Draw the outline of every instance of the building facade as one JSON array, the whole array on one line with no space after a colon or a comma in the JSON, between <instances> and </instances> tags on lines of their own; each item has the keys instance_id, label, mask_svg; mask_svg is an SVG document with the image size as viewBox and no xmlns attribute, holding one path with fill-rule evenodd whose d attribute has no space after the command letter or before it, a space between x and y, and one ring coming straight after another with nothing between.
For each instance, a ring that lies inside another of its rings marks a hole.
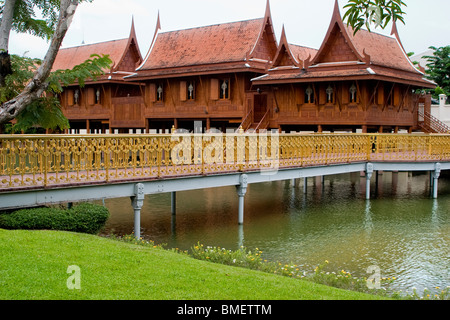
<instances>
[{"instance_id":1,"label":"building facade","mask_svg":"<svg viewBox=\"0 0 450 320\"><path fill-rule=\"evenodd\" d=\"M61 50L56 66L68 68L83 57L78 51L110 55L115 63L102 79L87 84L85 88L69 87L61 97L64 113L76 129L128 132L132 129L142 132L167 132L174 127L192 131L195 123L203 129L235 130L240 127L245 130L271 130L303 132L347 131L356 132L392 132L420 130L420 112L431 112L431 97L418 94L423 88L434 88L435 84L425 79L423 73L415 68L404 51L394 22L391 37L362 30L356 33L343 23L337 1L325 39L318 50L288 43L284 27L279 42L275 36L269 2L263 18L162 33L159 18L150 48L144 59L140 54L133 24L129 39L88 46ZM63 59L69 52L78 59Z\"/></svg>"}]
</instances>

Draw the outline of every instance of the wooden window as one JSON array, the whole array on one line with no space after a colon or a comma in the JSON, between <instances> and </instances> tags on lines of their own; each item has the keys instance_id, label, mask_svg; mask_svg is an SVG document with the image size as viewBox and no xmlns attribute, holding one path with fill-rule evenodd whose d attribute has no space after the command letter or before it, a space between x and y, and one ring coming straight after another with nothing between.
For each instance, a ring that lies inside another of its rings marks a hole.
<instances>
[{"instance_id":1,"label":"wooden window","mask_svg":"<svg viewBox=\"0 0 450 320\"><path fill-rule=\"evenodd\" d=\"M81 96L80 91L79 89L75 89L73 92L73 99L74 105L79 105L81 100Z\"/></svg>"},{"instance_id":2,"label":"wooden window","mask_svg":"<svg viewBox=\"0 0 450 320\"><path fill-rule=\"evenodd\" d=\"M228 79L221 79L219 83L220 83L219 93L219 97L221 100L225 100L230 99L230 80Z\"/></svg>"},{"instance_id":3,"label":"wooden window","mask_svg":"<svg viewBox=\"0 0 450 320\"><path fill-rule=\"evenodd\" d=\"M195 82L193 81L181 81L180 84L180 100L183 101L191 101L195 100Z\"/></svg>"},{"instance_id":4,"label":"wooden window","mask_svg":"<svg viewBox=\"0 0 450 320\"><path fill-rule=\"evenodd\" d=\"M158 83L156 86L156 101L159 102L163 102L164 100L164 84L162 83Z\"/></svg>"},{"instance_id":5,"label":"wooden window","mask_svg":"<svg viewBox=\"0 0 450 320\"><path fill-rule=\"evenodd\" d=\"M387 106L393 106L393 89L394 89L393 85L388 85L384 87L384 104Z\"/></svg>"},{"instance_id":6,"label":"wooden window","mask_svg":"<svg viewBox=\"0 0 450 320\"><path fill-rule=\"evenodd\" d=\"M101 90L100 88L96 88L95 93L95 99L94 97L95 104L101 104L102 102L102 97L101 99L102 93L101 95Z\"/></svg>"},{"instance_id":7,"label":"wooden window","mask_svg":"<svg viewBox=\"0 0 450 320\"><path fill-rule=\"evenodd\" d=\"M310 104L316 103L315 102L315 97L313 88L310 86L308 86L305 91L305 103Z\"/></svg>"},{"instance_id":8,"label":"wooden window","mask_svg":"<svg viewBox=\"0 0 450 320\"><path fill-rule=\"evenodd\" d=\"M353 85L349 88L350 99L350 103L357 103L357 88L355 84L351 84Z\"/></svg>"},{"instance_id":9,"label":"wooden window","mask_svg":"<svg viewBox=\"0 0 450 320\"><path fill-rule=\"evenodd\" d=\"M330 84L325 91L326 95L326 102L330 104L334 103L334 90L331 86Z\"/></svg>"},{"instance_id":10,"label":"wooden window","mask_svg":"<svg viewBox=\"0 0 450 320\"><path fill-rule=\"evenodd\" d=\"M191 101L195 100L196 93L195 88L195 81L188 81L187 84L187 100L191 100Z\"/></svg>"}]
</instances>

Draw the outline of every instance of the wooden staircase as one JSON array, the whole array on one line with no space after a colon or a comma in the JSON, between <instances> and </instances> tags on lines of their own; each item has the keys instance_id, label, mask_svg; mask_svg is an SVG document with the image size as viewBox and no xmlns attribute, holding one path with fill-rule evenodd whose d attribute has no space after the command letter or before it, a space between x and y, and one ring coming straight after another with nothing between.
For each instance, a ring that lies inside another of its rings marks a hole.
<instances>
[{"instance_id":1,"label":"wooden staircase","mask_svg":"<svg viewBox=\"0 0 450 320\"><path fill-rule=\"evenodd\" d=\"M257 132L268 129L269 125L270 110L267 110L267 111L261 119L262 120L255 119L254 111L252 110L251 110L246 117L242 122L239 128L239 130L243 130L244 132L251 131Z\"/></svg>"},{"instance_id":2,"label":"wooden staircase","mask_svg":"<svg viewBox=\"0 0 450 320\"><path fill-rule=\"evenodd\" d=\"M419 117L418 124L420 129L426 133L431 133L450 134L450 127L432 115L428 112L424 111L419 111Z\"/></svg>"}]
</instances>

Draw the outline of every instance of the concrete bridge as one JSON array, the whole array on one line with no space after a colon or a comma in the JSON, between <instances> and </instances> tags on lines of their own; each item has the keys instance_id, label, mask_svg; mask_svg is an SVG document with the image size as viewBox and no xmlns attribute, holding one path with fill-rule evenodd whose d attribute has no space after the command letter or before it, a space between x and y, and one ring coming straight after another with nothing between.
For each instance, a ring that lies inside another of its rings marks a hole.
<instances>
[{"instance_id":1,"label":"concrete bridge","mask_svg":"<svg viewBox=\"0 0 450 320\"><path fill-rule=\"evenodd\" d=\"M373 173L379 171L429 171L434 198L438 198L438 180L442 170L450 170L450 135L402 134L284 134L264 133L202 134L139 135L47 135L40 136L12 135L0 135L0 210L111 198L130 197L135 214L135 236L140 238L140 214L146 194L172 193L172 215L176 212L176 192L214 187L236 186L239 204L238 221L241 225L244 221L244 198L249 184L273 181L302 179L306 182L307 178L355 172L364 172L366 179L366 199L370 199L370 183Z\"/></svg>"}]
</instances>

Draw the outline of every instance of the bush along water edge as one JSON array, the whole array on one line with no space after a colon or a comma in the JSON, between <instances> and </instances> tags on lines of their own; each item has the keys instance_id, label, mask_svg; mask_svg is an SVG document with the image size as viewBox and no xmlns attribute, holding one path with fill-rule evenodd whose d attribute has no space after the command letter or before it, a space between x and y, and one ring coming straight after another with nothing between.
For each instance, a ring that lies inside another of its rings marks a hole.
<instances>
[{"instance_id":1,"label":"bush along water edge","mask_svg":"<svg viewBox=\"0 0 450 320\"><path fill-rule=\"evenodd\" d=\"M92 234L98 234L105 225L110 215L109 211L106 207L89 203L81 203L69 209L50 207L35 208L18 210L11 213L0 213L0 228L11 230L46 230L65 231Z\"/></svg>"}]
</instances>

